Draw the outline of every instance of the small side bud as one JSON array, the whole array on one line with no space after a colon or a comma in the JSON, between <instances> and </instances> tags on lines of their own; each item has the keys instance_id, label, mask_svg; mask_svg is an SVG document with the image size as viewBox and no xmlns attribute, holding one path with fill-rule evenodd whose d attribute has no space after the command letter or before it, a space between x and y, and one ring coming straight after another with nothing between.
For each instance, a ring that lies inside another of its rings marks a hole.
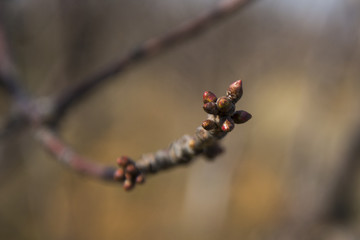
<instances>
[{"instance_id":1,"label":"small side bud","mask_svg":"<svg viewBox=\"0 0 360 240\"><path fill-rule=\"evenodd\" d=\"M202 127L206 130L210 130L215 128L216 127L216 123L213 121L208 119L208 120L203 121L202 123Z\"/></svg>"},{"instance_id":2,"label":"small side bud","mask_svg":"<svg viewBox=\"0 0 360 240\"><path fill-rule=\"evenodd\" d=\"M121 167L120 169L117 169L114 174L114 180L119 181L123 181L125 178L124 171Z\"/></svg>"},{"instance_id":3,"label":"small side bud","mask_svg":"<svg viewBox=\"0 0 360 240\"><path fill-rule=\"evenodd\" d=\"M141 174L137 176L136 179L136 183L141 184L143 184L145 182L145 178L144 175Z\"/></svg>"},{"instance_id":4,"label":"small side bud","mask_svg":"<svg viewBox=\"0 0 360 240\"><path fill-rule=\"evenodd\" d=\"M231 118L227 118L224 122L221 128L223 132L229 132L233 130L234 128L234 123L232 119Z\"/></svg>"},{"instance_id":5,"label":"small side bud","mask_svg":"<svg viewBox=\"0 0 360 240\"><path fill-rule=\"evenodd\" d=\"M127 179L126 178L123 184L123 186L124 190L128 191L132 189L134 186L134 185L131 180Z\"/></svg>"},{"instance_id":6,"label":"small side bud","mask_svg":"<svg viewBox=\"0 0 360 240\"><path fill-rule=\"evenodd\" d=\"M252 115L249 113L245 111L241 110L240 111L236 111L232 116L232 118L236 124L241 124L246 122L252 118Z\"/></svg>"},{"instance_id":7,"label":"small side bud","mask_svg":"<svg viewBox=\"0 0 360 240\"><path fill-rule=\"evenodd\" d=\"M216 102L217 98L215 94L210 91L205 91L203 95L203 100L204 104L207 103L212 102Z\"/></svg>"},{"instance_id":8,"label":"small side bud","mask_svg":"<svg viewBox=\"0 0 360 240\"><path fill-rule=\"evenodd\" d=\"M135 174L137 171L137 169L134 164L129 164L126 168L126 172L131 174Z\"/></svg>"},{"instance_id":9,"label":"small side bud","mask_svg":"<svg viewBox=\"0 0 360 240\"><path fill-rule=\"evenodd\" d=\"M214 102L210 102L205 104L204 104L203 108L205 112L208 112L206 113L211 114L216 115L218 112L216 105Z\"/></svg>"},{"instance_id":10,"label":"small side bud","mask_svg":"<svg viewBox=\"0 0 360 240\"><path fill-rule=\"evenodd\" d=\"M230 85L226 93L227 97L234 103L235 103L242 97L243 91L242 84L242 80L237 80L239 81L236 81Z\"/></svg>"},{"instance_id":11,"label":"small side bud","mask_svg":"<svg viewBox=\"0 0 360 240\"><path fill-rule=\"evenodd\" d=\"M218 99L216 105L217 103L217 106L220 112L225 113L229 112L230 110L234 108L234 107L230 100L226 97L222 97Z\"/></svg>"},{"instance_id":12,"label":"small side bud","mask_svg":"<svg viewBox=\"0 0 360 240\"><path fill-rule=\"evenodd\" d=\"M125 156L122 156L117 159L117 164L121 167L126 167L130 161L130 160L129 158Z\"/></svg>"}]
</instances>

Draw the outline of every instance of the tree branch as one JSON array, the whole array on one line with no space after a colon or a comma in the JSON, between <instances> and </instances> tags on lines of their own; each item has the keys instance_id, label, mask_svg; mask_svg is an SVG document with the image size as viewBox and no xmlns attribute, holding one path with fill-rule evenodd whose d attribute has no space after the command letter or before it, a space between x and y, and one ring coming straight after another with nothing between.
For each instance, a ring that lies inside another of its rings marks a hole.
<instances>
[{"instance_id":1,"label":"tree branch","mask_svg":"<svg viewBox=\"0 0 360 240\"><path fill-rule=\"evenodd\" d=\"M208 113L208 117L196 131L193 136L186 135L175 141L167 148L153 153L143 155L136 163L127 157L118 158L118 164L120 168L114 173L114 179L123 182L125 190L133 189L136 183L142 183L144 180L144 174L155 173L162 170L181 165L190 163L197 156L202 155L211 160L223 151L219 145L219 141L234 129L234 124L241 124L247 122L252 116L248 113L244 111L235 111L235 103L242 97L242 81L238 80L229 86L226 96L218 98L211 91L206 91L203 96L204 106L204 111Z\"/></svg>"},{"instance_id":2,"label":"tree branch","mask_svg":"<svg viewBox=\"0 0 360 240\"><path fill-rule=\"evenodd\" d=\"M35 137L47 151L51 153L56 159L76 172L98 179L122 182L126 190L133 188L135 184L144 182L144 174L151 174L172 167L191 162L196 156L203 155L210 159L218 155L221 151L218 141L226 136L228 132L232 131L235 123L239 124L247 121L251 118L250 114L244 111L235 111L235 103L242 97L242 82L239 80L230 85L225 96L218 98L212 93L208 91L203 94L204 110L208 113L208 117L197 130L193 136L186 135L174 142L167 148L154 153L146 154L136 162L124 157L118 159L119 169L98 164L91 161L72 150L67 144L58 137L56 133L49 128L44 121L44 115L39 107L17 80L13 64L7 52L7 46L3 32L0 25L0 83L11 96L18 107L19 114L24 116L35 132ZM148 55L154 54L202 29L211 22L230 13L248 1L227 1L220 4L216 9L201 16L194 21L188 23L162 38L149 40L137 51L122 60L119 65L100 75L94 77L90 81L76 87L64 99L64 104L56 106L67 106L80 98L89 90L106 78L118 72L133 61L138 60Z\"/></svg>"}]
</instances>

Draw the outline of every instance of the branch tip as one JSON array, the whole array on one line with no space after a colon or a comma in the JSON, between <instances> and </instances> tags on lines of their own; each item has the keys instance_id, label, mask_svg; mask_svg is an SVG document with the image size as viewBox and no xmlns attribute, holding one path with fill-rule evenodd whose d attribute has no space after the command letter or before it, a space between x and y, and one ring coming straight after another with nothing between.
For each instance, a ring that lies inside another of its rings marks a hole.
<instances>
[{"instance_id":1,"label":"branch tip","mask_svg":"<svg viewBox=\"0 0 360 240\"><path fill-rule=\"evenodd\" d=\"M126 190L134 189L135 184L140 184L144 182L145 178L144 174L154 174L155 172L191 162L197 156L202 154L207 159L212 160L224 151L218 142L235 128L235 123L243 123L247 121L251 118L250 114L242 110L235 112L235 100L237 101L242 94L242 82L239 80L230 85L226 96L217 98L215 94L209 91L203 93L204 110L208 113L208 118L204 120L193 136L186 135L175 141L166 149L160 150L154 153L145 154L136 162L125 156L118 158L117 163L121 169L114 173L114 179L123 181L123 188Z\"/></svg>"}]
</instances>

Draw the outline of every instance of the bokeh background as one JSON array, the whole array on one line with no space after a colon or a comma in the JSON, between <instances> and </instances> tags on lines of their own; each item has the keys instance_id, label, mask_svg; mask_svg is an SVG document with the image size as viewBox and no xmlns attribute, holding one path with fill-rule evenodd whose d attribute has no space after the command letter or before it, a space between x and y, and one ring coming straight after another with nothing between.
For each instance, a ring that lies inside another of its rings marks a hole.
<instances>
[{"instance_id":1,"label":"bokeh background","mask_svg":"<svg viewBox=\"0 0 360 240\"><path fill-rule=\"evenodd\" d=\"M82 154L102 163L115 166L115 158L121 155L128 155L136 159L142 154L166 147L170 142L187 133L191 134L205 117L201 101L202 91L209 90L222 95L230 83L238 79L244 80L244 94L239 107L252 113L254 119L238 127L222 141L227 151L211 163L201 158L189 166L173 169L148 178L147 183L128 194L115 184L101 182L78 175L53 160L32 138L32 130L14 134L0 141L0 239L250 239L360 239L360 217L360 105L359 97L360 83L360 0L257 0L251 5L207 31L159 56L149 59L115 77L71 110L61 124L59 134ZM96 0L77 1L69 0L6 0L0 2L0 14L4 20L13 55L24 84L34 95L40 98L56 94L66 87L108 65L148 38L162 34L184 21L215 5L216 0L145 0L141 1L115 0L102 1ZM10 97L0 90L0 123L4 124L7 115L13 111Z\"/></svg>"}]
</instances>

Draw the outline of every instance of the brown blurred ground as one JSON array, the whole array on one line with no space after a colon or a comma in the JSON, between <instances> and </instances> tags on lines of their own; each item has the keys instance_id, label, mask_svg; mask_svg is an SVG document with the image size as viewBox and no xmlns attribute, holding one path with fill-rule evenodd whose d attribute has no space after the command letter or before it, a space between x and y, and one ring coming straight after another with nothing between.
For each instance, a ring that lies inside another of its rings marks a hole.
<instances>
[{"instance_id":1,"label":"brown blurred ground","mask_svg":"<svg viewBox=\"0 0 360 240\"><path fill-rule=\"evenodd\" d=\"M158 57L146 61L114 79L100 90L71 110L61 126L61 135L81 153L103 163L113 164L117 156L125 154L136 158L143 154L166 146L173 140L186 133L192 133L205 117L201 107L201 94L206 89L221 94L231 82L240 78L244 80L244 95L239 107L253 114L252 121L238 127L223 142L227 151L213 163L201 159L189 167L174 169L149 178L147 183L126 194L119 186L96 181L79 176L59 165L32 140L30 133L14 136L0 143L0 239L275 239L301 232L301 239L358 239L360 235L356 232L360 227L360 179L355 168L345 218L327 214L335 206L333 192L348 159L353 157L355 162L360 160L358 155L351 156L360 124L359 100L360 80L360 2L356 0L321 0L315 1L259 0L254 4L215 27L210 31ZM33 0L29 1L10 1L1 3L0 13L5 18L14 56L27 88L39 97L52 94L101 68L151 36L159 35L181 22L212 6L215 1L163 1L157 0L135 1L107 1ZM1 124L10 110L10 102L5 93L0 92Z\"/></svg>"}]
</instances>

